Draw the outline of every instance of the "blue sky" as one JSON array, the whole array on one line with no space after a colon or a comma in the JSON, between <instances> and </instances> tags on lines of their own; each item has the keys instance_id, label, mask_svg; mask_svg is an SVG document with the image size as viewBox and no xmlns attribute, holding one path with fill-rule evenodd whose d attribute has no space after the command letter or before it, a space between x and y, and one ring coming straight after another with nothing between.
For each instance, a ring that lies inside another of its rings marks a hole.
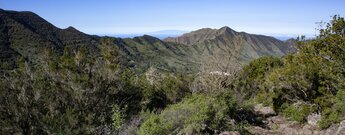
<instances>
[{"instance_id":1,"label":"blue sky","mask_svg":"<svg viewBox=\"0 0 345 135\"><path fill-rule=\"evenodd\" d=\"M62 0L0 0L0 8L8 10L29 11L33 11L58 27L63 28L72 26L88 34L119 34L142 33L163 30L180 30L189 31L207 27L214 28L219 28L223 26L228 26L237 31L244 31L250 33L272 35L315 35L316 22L324 21L328 21L332 15L336 14L345 15L345 0L254 0L158 0Z\"/></svg>"}]
</instances>

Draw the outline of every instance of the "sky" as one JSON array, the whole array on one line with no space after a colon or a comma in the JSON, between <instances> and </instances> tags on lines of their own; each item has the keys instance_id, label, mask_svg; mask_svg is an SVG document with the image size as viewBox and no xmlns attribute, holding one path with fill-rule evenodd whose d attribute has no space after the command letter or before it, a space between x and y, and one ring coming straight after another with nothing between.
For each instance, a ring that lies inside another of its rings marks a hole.
<instances>
[{"instance_id":1,"label":"sky","mask_svg":"<svg viewBox=\"0 0 345 135\"><path fill-rule=\"evenodd\" d=\"M0 0L0 8L7 10L26 11L31 11L36 13L56 26L60 28L65 28L72 26L85 33L102 35L113 34L123 34L146 33L164 30L177 30L190 31L202 28L218 28L227 26L237 31L244 31L249 33L270 35L275 36L289 36L304 35L311 36L316 34L317 22L330 20L330 16L337 14L345 16L345 0Z\"/></svg>"}]
</instances>

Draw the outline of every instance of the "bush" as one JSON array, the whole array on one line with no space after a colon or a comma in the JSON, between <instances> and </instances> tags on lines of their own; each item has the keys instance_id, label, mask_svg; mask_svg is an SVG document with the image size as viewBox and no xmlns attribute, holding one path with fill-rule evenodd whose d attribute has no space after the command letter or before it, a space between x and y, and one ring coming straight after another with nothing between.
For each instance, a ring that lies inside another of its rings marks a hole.
<instances>
[{"instance_id":1,"label":"bush","mask_svg":"<svg viewBox=\"0 0 345 135\"><path fill-rule=\"evenodd\" d=\"M319 127L322 129L326 128L332 125L332 124L340 122L340 115L338 111L330 109L326 108L328 109L324 109L323 112L323 114L320 121L318 123Z\"/></svg>"},{"instance_id":2,"label":"bush","mask_svg":"<svg viewBox=\"0 0 345 135\"><path fill-rule=\"evenodd\" d=\"M282 62L279 58L271 56L265 56L267 57L262 57L252 61L248 65L244 66L243 70L237 79L235 83L235 90L237 91L247 99L252 97L261 92L265 92L262 90L266 90L262 87L264 85L262 85L265 80L265 79L271 72L280 67L282 67L283 63Z\"/></svg>"},{"instance_id":3,"label":"bush","mask_svg":"<svg viewBox=\"0 0 345 135\"><path fill-rule=\"evenodd\" d=\"M147 109L152 110L165 108L167 105L176 103L180 102L183 98L190 95L191 93L189 87L189 83L190 83L192 79L190 77L181 75L168 74L164 74L156 78L160 78L158 79L147 80L147 76L143 75L139 80L139 85L142 90L143 96L143 100L142 102L144 110Z\"/></svg>"},{"instance_id":4,"label":"bush","mask_svg":"<svg viewBox=\"0 0 345 135\"><path fill-rule=\"evenodd\" d=\"M91 56L85 55L81 52L71 53L67 47L62 57L58 57L55 61L50 61L50 66L38 66L30 67L27 62L18 61L19 68L3 74L0 78L0 84L5 86L0 88L0 108L9 108L4 111L0 111L0 117L2 120L0 126L5 128L0 132L3 134L55 134L92 134L105 127L111 127L112 123L115 128L107 128L110 129L117 129L121 127L127 118L140 112L141 108L140 104L142 96L141 90L135 83L135 76L129 71L121 69L116 69L117 66L107 66L106 64L116 65L115 61L111 61L107 63L102 62L101 58L95 58ZM119 107L129 106L125 109Z\"/></svg>"},{"instance_id":5,"label":"bush","mask_svg":"<svg viewBox=\"0 0 345 135\"><path fill-rule=\"evenodd\" d=\"M164 92L166 95L170 103L175 103L179 102L186 96L187 96L192 93L191 92L189 89L189 84L191 81L191 79L187 77L189 76L177 75L168 75L164 77L163 77L157 85L156 83L157 88Z\"/></svg>"},{"instance_id":6,"label":"bush","mask_svg":"<svg viewBox=\"0 0 345 135\"><path fill-rule=\"evenodd\" d=\"M159 115L152 114L140 127L139 131L138 132L139 135L160 135L172 133L168 131L165 129L170 129L170 124L168 123L162 123L161 119L157 116Z\"/></svg>"},{"instance_id":7,"label":"bush","mask_svg":"<svg viewBox=\"0 0 345 135\"><path fill-rule=\"evenodd\" d=\"M125 114L127 107L126 109L126 105L124 108L120 108L119 105L115 105L117 104L113 105L112 110L113 114L112 115L112 121L113 121L112 123L113 127L117 130L121 128L125 121L126 114Z\"/></svg>"},{"instance_id":8,"label":"bush","mask_svg":"<svg viewBox=\"0 0 345 135\"><path fill-rule=\"evenodd\" d=\"M327 24L325 29L321 29L318 37L310 40L300 39L297 53L287 55L281 58L264 57L253 61L247 66L244 67L242 72L235 83L235 90L240 93L244 94L245 99L254 97L256 101L273 106L276 111L292 119L303 123L310 112L320 112L322 116L320 123L320 127L324 128L345 118L345 105L344 101L345 97L344 90L345 92L345 41L344 32L345 22L344 18L335 15L332 20Z\"/></svg>"},{"instance_id":9,"label":"bush","mask_svg":"<svg viewBox=\"0 0 345 135\"><path fill-rule=\"evenodd\" d=\"M225 95L221 96L192 95L192 97L186 98L180 103L172 105L163 110L160 114L155 114L147 120L140 126L139 133L147 135L152 134L165 134L169 133L176 134L200 134L207 131L207 129L211 130L218 129L230 129L231 125L225 124L227 120L229 120L235 111L237 106L233 98Z\"/></svg>"},{"instance_id":10,"label":"bush","mask_svg":"<svg viewBox=\"0 0 345 135\"><path fill-rule=\"evenodd\" d=\"M293 120L298 122L303 123L307 121L307 119L306 119L308 115L316 111L316 106L308 105L310 104L301 103L297 103L290 105L286 103L284 104L283 104L281 108L283 108L282 113L287 117Z\"/></svg>"}]
</instances>

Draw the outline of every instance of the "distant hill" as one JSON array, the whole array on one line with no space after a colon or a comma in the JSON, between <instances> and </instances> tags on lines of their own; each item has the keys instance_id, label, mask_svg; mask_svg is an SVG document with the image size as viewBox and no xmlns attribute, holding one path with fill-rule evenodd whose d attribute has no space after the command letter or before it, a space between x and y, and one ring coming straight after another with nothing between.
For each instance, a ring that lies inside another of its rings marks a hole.
<instances>
[{"instance_id":1,"label":"distant hill","mask_svg":"<svg viewBox=\"0 0 345 135\"><path fill-rule=\"evenodd\" d=\"M226 52L230 53L239 58L240 61L249 61L258 57L266 55L278 56L282 56L290 52L296 51L296 48L294 44L284 42L269 36L249 34L244 32L237 32L228 27L223 27L219 29L214 29L206 28L187 33L179 37L173 38L167 38L163 41L178 43L188 45L192 45L204 48L208 50L207 52L211 54L215 52L223 52L226 56Z\"/></svg>"},{"instance_id":2,"label":"distant hill","mask_svg":"<svg viewBox=\"0 0 345 135\"><path fill-rule=\"evenodd\" d=\"M14 60L19 57L23 57L34 65L40 64L45 57L45 50L53 50L53 55L58 56L63 54L64 48L69 47L71 52L82 46L86 46L88 54L98 56L102 38L109 38L113 39L111 44L117 47L121 55L121 60L123 65L131 67L140 72L144 72L151 67L170 72L197 72L201 70L219 70L220 67L224 68L228 68L235 65L240 66L258 57L267 55L282 56L288 53L296 50L293 42L286 43L269 36L248 34L243 32L236 32L228 27L224 27L220 29L211 29L207 28L187 33L175 38L166 38L164 41L152 36L147 35L131 38L122 38L102 37L85 34L72 27L61 29L56 27L39 16L31 12L21 12L0 10L0 48L1 53L0 60L15 68Z\"/></svg>"}]
</instances>

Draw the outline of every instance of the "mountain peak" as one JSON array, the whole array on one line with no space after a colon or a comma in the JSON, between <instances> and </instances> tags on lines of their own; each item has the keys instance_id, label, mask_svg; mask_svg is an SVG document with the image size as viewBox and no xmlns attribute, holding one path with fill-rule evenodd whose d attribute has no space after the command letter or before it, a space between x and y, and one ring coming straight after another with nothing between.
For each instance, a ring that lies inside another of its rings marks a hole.
<instances>
[{"instance_id":1,"label":"mountain peak","mask_svg":"<svg viewBox=\"0 0 345 135\"><path fill-rule=\"evenodd\" d=\"M221 34L228 33L234 33L235 31L229 27L227 26L225 26L219 29L218 28L218 32Z\"/></svg>"},{"instance_id":2,"label":"mountain peak","mask_svg":"<svg viewBox=\"0 0 345 135\"><path fill-rule=\"evenodd\" d=\"M148 38L155 38L155 37L145 34L141 37Z\"/></svg>"},{"instance_id":3,"label":"mountain peak","mask_svg":"<svg viewBox=\"0 0 345 135\"><path fill-rule=\"evenodd\" d=\"M140 37L146 40L154 41L161 40L156 37L149 35L145 34L142 36Z\"/></svg>"},{"instance_id":4,"label":"mountain peak","mask_svg":"<svg viewBox=\"0 0 345 135\"><path fill-rule=\"evenodd\" d=\"M148 43L152 44L156 42L163 42L161 40L155 37L148 35L144 34L146 35L134 37L133 40L141 43L143 41L150 42Z\"/></svg>"},{"instance_id":5,"label":"mountain peak","mask_svg":"<svg viewBox=\"0 0 345 135\"><path fill-rule=\"evenodd\" d=\"M235 31L230 28L226 26L223 27L219 29L204 28L184 34L182 36L174 38L168 38L164 39L164 41L171 42L176 42L184 44L191 45L200 42L217 38L218 36L229 35L235 35L236 33L236 31Z\"/></svg>"},{"instance_id":6,"label":"mountain peak","mask_svg":"<svg viewBox=\"0 0 345 135\"><path fill-rule=\"evenodd\" d=\"M83 33L81 32L75 28L71 26L70 26L65 29L62 30L70 32L75 33Z\"/></svg>"},{"instance_id":7,"label":"mountain peak","mask_svg":"<svg viewBox=\"0 0 345 135\"><path fill-rule=\"evenodd\" d=\"M226 31L233 30L231 28L227 26L224 26L219 29L221 31Z\"/></svg>"},{"instance_id":8,"label":"mountain peak","mask_svg":"<svg viewBox=\"0 0 345 135\"><path fill-rule=\"evenodd\" d=\"M68 27L64 30L75 31L79 31L77 29L71 26Z\"/></svg>"}]
</instances>

